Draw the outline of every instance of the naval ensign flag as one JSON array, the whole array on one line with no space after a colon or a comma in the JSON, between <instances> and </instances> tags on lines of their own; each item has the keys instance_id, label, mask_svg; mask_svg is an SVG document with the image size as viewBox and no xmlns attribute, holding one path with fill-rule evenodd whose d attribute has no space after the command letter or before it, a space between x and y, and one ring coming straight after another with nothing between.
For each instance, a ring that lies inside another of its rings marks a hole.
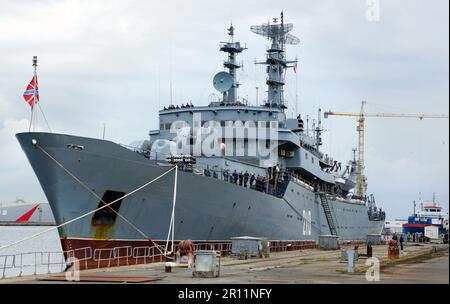
<instances>
[{"instance_id":1,"label":"naval ensign flag","mask_svg":"<svg viewBox=\"0 0 450 304\"><path fill-rule=\"evenodd\" d=\"M27 103L33 108L34 104L37 104L39 100L39 94L38 85L37 76L34 76L27 87L23 95L24 98Z\"/></svg>"}]
</instances>

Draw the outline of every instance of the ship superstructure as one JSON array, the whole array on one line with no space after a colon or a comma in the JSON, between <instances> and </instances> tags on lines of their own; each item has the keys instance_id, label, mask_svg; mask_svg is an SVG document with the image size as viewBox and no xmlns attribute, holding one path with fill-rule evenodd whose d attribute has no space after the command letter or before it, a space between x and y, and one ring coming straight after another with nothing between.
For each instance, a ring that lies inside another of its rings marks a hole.
<instances>
[{"instance_id":1,"label":"ship superstructure","mask_svg":"<svg viewBox=\"0 0 450 304\"><path fill-rule=\"evenodd\" d=\"M414 213L408 217L408 222L403 224L403 233L420 233L424 234L425 227L429 226L433 226L438 227L439 234L444 234L448 233L449 228L448 217L448 213L444 212L442 206L437 203L433 194L433 201L425 204L421 202L420 204L420 208L417 212L414 209Z\"/></svg>"}]
</instances>

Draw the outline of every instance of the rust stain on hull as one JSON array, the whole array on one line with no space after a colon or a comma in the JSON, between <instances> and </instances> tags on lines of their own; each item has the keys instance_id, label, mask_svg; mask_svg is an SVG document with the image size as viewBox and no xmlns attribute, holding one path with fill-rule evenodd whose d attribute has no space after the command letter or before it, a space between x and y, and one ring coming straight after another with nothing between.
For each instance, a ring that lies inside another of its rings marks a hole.
<instances>
[{"instance_id":1,"label":"rust stain on hull","mask_svg":"<svg viewBox=\"0 0 450 304\"><path fill-rule=\"evenodd\" d=\"M114 231L114 226L108 225L92 225L91 227L93 231L94 239L97 240L109 240Z\"/></svg>"}]
</instances>

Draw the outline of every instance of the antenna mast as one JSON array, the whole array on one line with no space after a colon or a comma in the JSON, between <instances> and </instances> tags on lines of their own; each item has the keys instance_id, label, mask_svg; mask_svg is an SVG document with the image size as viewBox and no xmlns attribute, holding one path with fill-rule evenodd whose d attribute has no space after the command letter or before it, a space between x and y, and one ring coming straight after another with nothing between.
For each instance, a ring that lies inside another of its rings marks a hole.
<instances>
[{"instance_id":1,"label":"antenna mast","mask_svg":"<svg viewBox=\"0 0 450 304\"><path fill-rule=\"evenodd\" d=\"M271 45L267 51L266 62L258 62L255 64L263 64L267 66L267 75L268 75L266 83L268 86L268 98L266 106L271 107L279 108L283 111L288 108L285 104L284 98L285 72L287 68L293 68L297 61L297 60L290 61L286 60L285 53L285 45L290 44L294 45L299 44L300 40L289 33L293 28L293 24L284 24L284 13L281 11L280 22L278 22L278 18L273 18L273 24L268 23L257 26L251 26L251 31L257 34L265 37L271 41Z\"/></svg>"},{"instance_id":2,"label":"antenna mast","mask_svg":"<svg viewBox=\"0 0 450 304\"><path fill-rule=\"evenodd\" d=\"M240 85L237 81L236 70L242 67L242 65L238 64L236 60L236 54L243 52L246 48L241 46L240 42L234 42L234 28L232 24L227 30L230 37L228 42L220 42L220 51L228 53L228 59L223 63L224 67L228 69L228 75L222 74L219 73L214 81L216 88L223 93L223 103L228 104L236 103L237 99L237 89Z\"/></svg>"}]
</instances>

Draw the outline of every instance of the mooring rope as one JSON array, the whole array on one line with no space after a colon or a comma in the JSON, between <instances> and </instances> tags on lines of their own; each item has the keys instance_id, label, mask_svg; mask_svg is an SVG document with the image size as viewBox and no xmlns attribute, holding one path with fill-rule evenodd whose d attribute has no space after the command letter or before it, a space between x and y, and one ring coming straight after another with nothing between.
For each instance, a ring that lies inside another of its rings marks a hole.
<instances>
[{"instance_id":1,"label":"mooring rope","mask_svg":"<svg viewBox=\"0 0 450 304\"><path fill-rule=\"evenodd\" d=\"M90 193L98 199L105 205L107 204L103 199L98 196L95 192L72 173L59 162L52 156L43 148L40 145L36 144L37 149L38 148L45 154L60 167L70 176L74 179ZM108 208L111 210L121 218L140 234L146 239L148 239L148 236L123 216L117 211L111 207Z\"/></svg>"},{"instance_id":2,"label":"mooring rope","mask_svg":"<svg viewBox=\"0 0 450 304\"><path fill-rule=\"evenodd\" d=\"M37 237L48 232L59 228L67 225L85 217L109 206L141 190L156 181L163 177L176 168L175 166L169 170L165 172L161 175L146 183L132 191L117 199L109 203L107 203L100 199L104 204L104 205L98 208L88 212L73 219L30 236L9 244L2 246L0 246L0 250L11 247L18 244L29 240ZM36 143L33 144L40 149L45 154L51 159L57 163L61 168L90 192L92 191L80 180L74 175L55 159L39 145ZM148 240L152 242L160 251L162 254L161 246L158 245L153 241L139 229L123 217L123 216L116 212L118 215L133 227L142 235ZM110 207L111 210L115 210ZM95 193L93 194L98 197Z\"/></svg>"},{"instance_id":3,"label":"mooring rope","mask_svg":"<svg viewBox=\"0 0 450 304\"><path fill-rule=\"evenodd\" d=\"M166 245L165 250L165 255L167 255L167 251L170 235L172 236L171 248L171 252L173 255L174 244L175 216L176 199L177 191L177 182L178 172L178 168L179 167L175 166L175 176L174 187L173 204L172 208L171 219L169 227Z\"/></svg>"}]
</instances>

